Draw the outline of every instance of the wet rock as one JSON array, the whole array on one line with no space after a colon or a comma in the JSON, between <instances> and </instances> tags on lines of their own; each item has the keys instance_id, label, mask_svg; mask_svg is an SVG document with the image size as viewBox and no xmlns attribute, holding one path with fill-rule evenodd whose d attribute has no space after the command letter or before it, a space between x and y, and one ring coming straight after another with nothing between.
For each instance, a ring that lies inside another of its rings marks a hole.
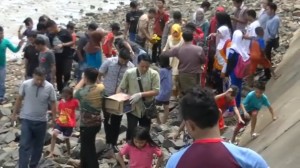
<instances>
[{"instance_id":1,"label":"wet rock","mask_svg":"<svg viewBox=\"0 0 300 168\"><path fill-rule=\"evenodd\" d=\"M90 5L90 9L95 9L95 6L94 5Z\"/></svg>"}]
</instances>

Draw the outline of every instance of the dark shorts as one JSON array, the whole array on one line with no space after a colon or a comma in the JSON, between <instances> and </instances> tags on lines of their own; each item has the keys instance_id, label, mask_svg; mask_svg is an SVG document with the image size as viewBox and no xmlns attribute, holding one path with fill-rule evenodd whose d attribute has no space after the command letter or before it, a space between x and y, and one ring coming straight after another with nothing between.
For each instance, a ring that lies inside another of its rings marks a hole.
<instances>
[{"instance_id":1,"label":"dark shorts","mask_svg":"<svg viewBox=\"0 0 300 168\"><path fill-rule=\"evenodd\" d=\"M57 124L56 123L54 130L55 130L63 134L63 136L68 137L70 137L72 135L73 129L72 127L64 127Z\"/></svg>"},{"instance_id":2,"label":"dark shorts","mask_svg":"<svg viewBox=\"0 0 300 168\"><path fill-rule=\"evenodd\" d=\"M239 124L238 122L237 127L242 128L248 125L251 119L249 119L245 118L244 114L241 114L241 117L245 123L246 124L240 123ZM250 116L251 118L251 114L254 113L258 113L258 111L256 110L254 111L248 112L248 113Z\"/></svg>"},{"instance_id":3,"label":"dark shorts","mask_svg":"<svg viewBox=\"0 0 300 168\"><path fill-rule=\"evenodd\" d=\"M169 101L163 101L155 100L156 105L160 106L163 105L169 105Z\"/></svg>"}]
</instances>

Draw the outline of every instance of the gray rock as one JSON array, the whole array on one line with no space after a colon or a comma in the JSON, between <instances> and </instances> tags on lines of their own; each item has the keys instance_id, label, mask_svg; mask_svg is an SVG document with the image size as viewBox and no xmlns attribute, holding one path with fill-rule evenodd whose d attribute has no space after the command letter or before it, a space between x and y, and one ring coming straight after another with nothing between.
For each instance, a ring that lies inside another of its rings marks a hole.
<instances>
[{"instance_id":1,"label":"gray rock","mask_svg":"<svg viewBox=\"0 0 300 168\"><path fill-rule=\"evenodd\" d=\"M4 140L7 144L15 140L16 138L16 136L14 132L9 132L5 134L5 139Z\"/></svg>"},{"instance_id":2,"label":"gray rock","mask_svg":"<svg viewBox=\"0 0 300 168\"><path fill-rule=\"evenodd\" d=\"M80 151L81 147L80 149L80 144L77 144L77 146L71 150L71 157L75 159L79 159L80 157Z\"/></svg>"},{"instance_id":3,"label":"gray rock","mask_svg":"<svg viewBox=\"0 0 300 168\"><path fill-rule=\"evenodd\" d=\"M0 113L5 116L10 116L12 112L11 113L11 109L7 108L1 108L0 106Z\"/></svg>"},{"instance_id":4,"label":"gray rock","mask_svg":"<svg viewBox=\"0 0 300 168\"><path fill-rule=\"evenodd\" d=\"M96 153L99 154L103 152L104 150L108 148L108 147L104 142L102 139L96 139L95 146L96 144Z\"/></svg>"},{"instance_id":5,"label":"gray rock","mask_svg":"<svg viewBox=\"0 0 300 168\"><path fill-rule=\"evenodd\" d=\"M48 131L45 136L44 145L46 146L50 144L51 142L52 136Z\"/></svg>"},{"instance_id":6,"label":"gray rock","mask_svg":"<svg viewBox=\"0 0 300 168\"><path fill-rule=\"evenodd\" d=\"M16 163L15 163L12 161L8 161L3 164L3 168L15 168L16 167Z\"/></svg>"},{"instance_id":7,"label":"gray rock","mask_svg":"<svg viewBox=\"0 0 300 168\"><path fill-rule=\"evenodd\" d=\"M159 143L163 144L165 140L165 137L162 135L158 135L157 138L159 142Z\"/></svg>"},{"instance_id":8,"label":"gray rock","mask_svg":"<svg viewBox=\"0 0 300 168\"><path fill-rule=\"evenodd\" d=\"M51 168L49 167L54 168L60 168L60 165L52 160L53 159L42 159L40 162L38 167L41 168Z\"/></svg>"},{"instance_id":9,"label":"gray rock","mask_svg":"<svg viewBox=\"0 0 300 168\"><path fill-rule=\"evenodd\" d=\"M0 152L0 165L3 165L8 159L9 161L10 155L9 153L2 150Z\"/></svg>"}]
</instances>

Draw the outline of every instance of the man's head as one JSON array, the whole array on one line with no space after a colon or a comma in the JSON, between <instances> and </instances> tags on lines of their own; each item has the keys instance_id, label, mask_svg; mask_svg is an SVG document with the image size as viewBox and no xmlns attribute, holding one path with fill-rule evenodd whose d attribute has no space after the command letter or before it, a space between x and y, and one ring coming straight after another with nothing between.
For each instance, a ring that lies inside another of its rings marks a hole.
<instances>
[{"instance_id":1,"label":"man's head","mask_svg":"<svg viewBox=\"0 0 300 168\"><path fill-rule=\"evenodd\" d=\"M267 14L270 16L276 15L275 14L277 9L277 5L274 3L268 3L266 10Z\"/></svg>"},{"instance_id":2,"label":"man's head","mask_svg":"<svg viewBox=\"0 0 300 168\"><path fill-rule=\"evenodd\" d=\"M156 3L157 7L160 9L164 8L165 2L165 0L157 0Z\"/></svg>"},{"instance_id":3,"label":"man's head","mask_svg":"<svg viewBox=\"0 0 300 168\"><path fill-rule=\"evenodd\" d=\"M35 46L36 50L40 51L40 52L44 50L46 46L46 40L45 42L44 38L41 37L37 37L34 41Z\"/></svg>"},{"instance_id":4,"label":"man's head","mask_svg":"<svg viewBox=\"0 0 300 168\"><path fill-rule=\"evenodd\" d=\"M235 85L231 85L230 87L230 91L226 93L228 94L224 95L226 96L226 100L229 102L230 102L235 99L239 91L239 88L236 86Z\"/></svg>"},{"instance_id":5,"label":"man's head","mask_svg":"<svg viewBox=\"0 0 300 168\"><path fill-rule=\"evenodd\" d=\"M189 29L185 29L187 30L184 30L182 36L185 42L192 42L193 40L193 31Z\"/></svg>"},{"instance_id":6,"label":"man's head","mask_svg":"<svg viewBox=\"0 0 300 168\"><path fill-rule=\"evenodd\" d=\"M48 20L46 26L49 33L53 34L58 33L59 30L57 25L55 21L51 20Z\"/></svg>"},{"instance_id":7,"label":"man's head","mask_svg":"<svg viewBox=\"0 0 300 168\"><path fill-rule=\"evenodd\" d=\"M149 55L145 53L143 54L141 54L138 58L138 68L141 74L144 74L148 71L151 64L151 59Z\"/></svg>"},{"instance_id":8,"label":"man's head","mask_svg":"<svg viewBox=\"0 0 300 168\"><path fill-rule=\"evenodd\" d=\"M261 0L262 6L262 8L266 9L266 8L268 4L273 2L273 0Z\"/></svg>"},{"instance_id":9,"label":"man's head","mask_svg":"<svg viewBox=\"0 0 300 168\"><path fill-rule=\"evenodd\" d=\"M211 5L212 4L208 1L206 0L202 2L201 7L202 8L203 8L205 12L208 11Z\"/></svg>"},{"instance_id":10,"label":"man's head","mask_svg":"<svg viewBox=\"0 0 300 168\"><path fill-rule=\"evenodd\" d=\"M28 17L29 18L26 18L23 22L25 25L27 29L32 29L33 27L33 22L32 18Z\"/></svg>"},{"instance_id":11,"label":"man's head","mask_svg":"<svg viewBox=\"0 0 300 168\"><path fill-rule=\"evenodd\" d=\"M180 103L180 111L184 121L185 121L186 127L189 133L194 139L199 135L196 134L200 131L209 131L215 129L215 131L218 131L218 127L217 125L219 118L219 111L215 101L214 96L212 92L206 88L205 88L196 87L192 89L186 92L186 93L183 97Z\"/></svg>"},{"instance_id":12,"label":"man's head","mask_svg":"<svg viewBox=\"0 0 300 168\"><path fill-rule=\"evenodd\" d=\"M97 81L99 73L97 69L93 68L88 68L84 70L84 80L86 84L95 84Z\"/></svg>"},{"instance_id":13,"label":"man's head","mask_svg":"<svg viewBox=\"0 0 300 168\"><path fill-rule=\"evenodd\" d=\"M2 26L0 26L0 39L1 41L4 37L4 30Z\"/></svg>"},{"instance_id":14,"label":"man's head","mask_svg":"<svg viewBox=\"0 0 300 168\"><path fill-rule=\"evenodd\" d=\"M47 28L45 23L40 23L40 21L37 25L37 31L42 34L45 34L47 32Z\"/></svg>"},{"instance_id":15,"label":"man's head","mask_svg":"<svg viewBox=\"0 0 300 168\"><path fill-rule=\"evenodd\" d=\"M259 37L264 37L264 29L261 27L257 27L255 30L256 35Z\"/></svg>"},{"instance_id":16,"label":"man's head","mask_svg":"<svg viewBox=\"0 0 300 168\"><path fill-rule=\"evenodd\" d=\"M33 45L34 45L34 43L37 37L37 32L35 31L29 31L27 35L27 38L30 44Z\"/></svg>"},{"instance_id":17,"label":"man's head","mask_svg":"<svg viewBox=\"0 0 300 168\"><path fill-rule=\"evenodd\" d=\"M130 7L132 11L133 11L137 10L138 6L138 2L134 0L135 1L131 1L130 3Z\"/></svg>"},{"instance_id":18,"label":"man's head","mask_svg":"<svg viewBox=\"0 0 300 168\"><path fill-rule=\"evenodd\" d=\"M130 59L131 58L131 54L130 53L128 50L129 49L123 48L119 51L119 53L118 60L119 64L124 65L126 65Z\"/></svg>"},{"instance_id":19,"label":"man's head","mask_svg":"<svg viewBox=\"0 0 300 168\"><path fill-rule=\"evenodd\" d=\"M236 8L240 8L242 5L244 0L233 0L233 4Z\"/></svg>"},{"instance_id":20,"label":"man's head","mask_svg":"<svg viewBox=\"0 0 300 168\"><path fill-rule=\"evenodd\" d=\"M157 12L155 8L150 8L148 11L148 17L149 19L153 19L155 17L156 13Z\"/></svg>"},{"instance_id":21,"label":"man's head","mask_svg":"<svg viewBox=\"0 0 300 168\"><path fill-rule=\"evenodd\" d=\"M255 10L249 10L246 12L247 16L247 20L251 22L255 20L256 20L256 14Z\"/></svg>"},{"instance_id":22,"label":"man's head","mask_svg":"<svg viewBox=\"0 0 300 168\"><path fill-rule=\"evenodd\" d=\"M117 23L113 23L109 26L111 27L111 30L115 36L116 35L120 32L120 25Z\"/></svg>"},{"instance_id":23,"label":"man's head","mask_svg":"<svg viewBox=\"0 0 300 168\"><path fill-rule=\"evenodd\" d=\"M46 15L42 15L41 17L40 15L38 22L41 23L42 23L46 24L49 19L50 21L50 18Z\"/></svg>"},{"instance_id":24,"label":"man's head","mask_svg":"<svg viewBox=\"0 0 300 168\"><path fill-rule=\"evenodd\" d=\"M180 11L174 11L173 13L173 17L174 21L181 22L182 18L182 15Z\"/></svg>"},{"instance_id":25,"label":"man's head","mask_svg":"<svg viewBox=\"0 0 300 168\"><path fill-rule=\"evenodd\" d=\"M71 33L73 33L75 30L75 24L71 22L69 22L66 27L67 27L67 30Z\"/></svg>"},{"instance_id":26,"label":"man's head","mask_svg":"<svg viewBox=\"0 0 300 168\"><path fill-rule=\"evenodd\" d=\"M264 92L265 92L265 84L264 84L260 82L259 82L255 84L255 91L256 97L261 98L262 97Z\"/></svg>"},{"instance_id":27,"label":"man's head","mask_svg":"<svg viewBox=\"0 0 300 168\"><path fill-rule=\"evenodd\" d=\"M35 69L33 73L33 80L35 84L35 85L40 86L42 86L45 80L46 74L45 70L42 68L39 67Z\"/></svg>"},{"instance_id":28,"label":"man's head","mask_svg":"<svg viewBox=\"0 0 300 168\"><path fill-rule=\"evenodd\" d=\"M92 22L93 23L89 23L88 26L88 33L95 31L98 29L98 25L96 23Z\"/></svg>"}]
</instances>

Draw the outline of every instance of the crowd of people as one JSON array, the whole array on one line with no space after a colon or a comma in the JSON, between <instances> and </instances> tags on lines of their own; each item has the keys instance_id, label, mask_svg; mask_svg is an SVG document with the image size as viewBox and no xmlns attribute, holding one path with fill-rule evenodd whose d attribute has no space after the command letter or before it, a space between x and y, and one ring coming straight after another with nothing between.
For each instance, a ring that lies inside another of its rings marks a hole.
<instances>
[{"instance_id":1,"label":"crowd of people","mask_svg":"<svg viewBox=\"0 0 300 168\"><path fill-rule=\"evenodd\" d=\"M260 135L255 130L258 113L263 106L268 107L274 121L277 118L265 93L265 82L272 78L276 79L281 75L275 74L272 65L272 51L279 46L279 36L280 18L276 13L277 5L270 0L262 0L262 8L259 14L245 5L243 0L231 0L236 8L231 17L223 6L211 9L209 2L205 0L190 19L183 19L181 11L173 11L170 19L170 12L166 10L165 0L156 0L156 6L145 11L140 11L138 2L131 1L130 6L131 10L126 14L126 25L123 33L119 23L111 23L111 30L104 30L95 23L88 24L86 32L81 36L76 36L74 23L69 22L65 29L46 15L40 17L35 30L32 18L26 18L24 22L26 29L21 26L18 32L19 42L17 47L4 37L4 30L0 26L0 104L6 103L5 92L6 62L6 48L17 53L28 38L23 50L25 63L25 80L21 85L12 116L13 121L21 118L21 137L19 153L19 168L36 168L42 155L45 135L47 130L48 113L52 114L53 134L49 157L54 157L54 148L58 134L64 135L69 155L70 153L70 143L68 139L76 126L76 110L80 110L80 163L82 168L95 168L99 166L95 146L95 140L103 122L107 145L116 153L115 157L122 168L126 167L125 160L129 159L129 168L152 167L154 155L159 157L155 167L161 167L164 155L161 149L152 139L149 132L154 118L158 124L167 124L169 113L169 104L171 100L179 101L181 126L171 139L183 138L187 147L174 154L168 161L167 168L196 167L241 167L268 168L267 163L257 154L251 150L236 146L236 137L242 127L251 122L251 137L255 138ZM132 111L126 113L127 125L126 143L120 151L117 146L121 123L123 116L114 114L105 108L105 98L118 93L128 93ZM223 116L227 113L235 114L237 118L237 125L230 143L224 142L221 137L226 127ZM150 116L148 112L154 106L162 106L164 110L163 117ZM72 65L75 61L77 66L74 72L77 84L74 88L70 88ZM257 83L253 81L258 67L264 68L264 74ZM255 88L242 100L243 84ZM205 13L210 10L215 10L213 17L206 18ZM159 67L158 71L153 66Z\"/></svg>"}]
</instances>

